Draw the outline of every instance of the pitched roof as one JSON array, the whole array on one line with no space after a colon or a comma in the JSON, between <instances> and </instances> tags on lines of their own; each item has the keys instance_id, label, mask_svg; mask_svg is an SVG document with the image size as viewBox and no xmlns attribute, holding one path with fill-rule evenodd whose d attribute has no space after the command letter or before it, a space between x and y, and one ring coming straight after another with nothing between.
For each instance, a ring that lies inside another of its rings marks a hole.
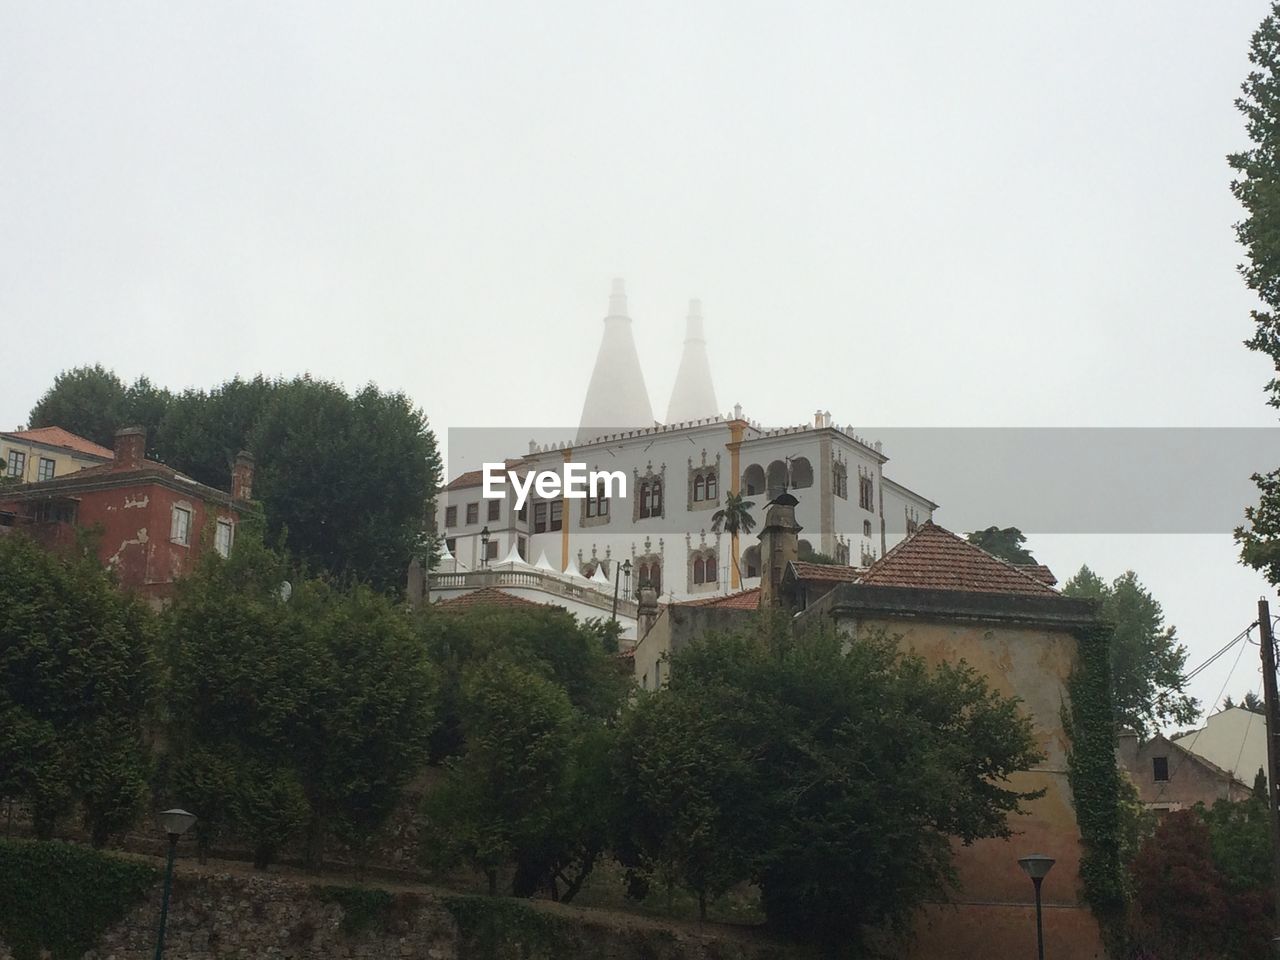
<instances>
[{"instance_id":1,"label":"pitched roof","mask_svg":"<svg viewBox=\"0 0 1280 960\"><path fill-rule=\"evenodd\" d=\"M449 482L445 488L447 490L462 489L480 486L483 480L483 468L465 472ZM514 458L505 460L505 467L508 471L523 462L523 458Z\"/></svg>"},{"instance_id":2,"label":"pitched roof","mask_svg":"<svg viewBox=\"0 0 1280 960\"><path fill-rule=\"evenodd\" d=\"M793 570L796 579L814 582L855 582L865 570L841 564L823 564L797 560L790 562L789 567Z\"/></svg>"},{"instance_id":3,"label":"pitched roof","mask_svg":"<svg viewBox=\"0 0 1280 960\"><path fill-rule=\"evenodd\" d=\"M920 526L916 532L889 551L858 579L861 584L950 591L1035 596L1061 596L1041 580L1011 564L997 558L953 533L929 521Z\"/></svg>"},{"instance_id":4,"label":"pitched roof","mask_svg":"<svg viewBox=\"0 0 1280 960\"><path fill-rule=\"evenodd\" d=\"M1049 567L1043 564L1015 564L1014 566L1021 571L1050 586L1056 585L1058 580Z\"/></svg>"},{"instance_id":5,"label":"pitched roof","mask_svg":"<svg viewBox=\"0 0 1280 960\"><path fill-rule=\"evenodd\" d=\"M93 466L47 480L23 484L6 491L5 498L11 500L35 500L45 498L60 491L76 491L81 489L126 486L148 482L165 482L178 489L187 490L203 499L229 503L234 502L228 492L202 483L164 464L145 458L136 468L120 470L114 461Z\"/></svg>"},{"instance_id":6,"label":"pitched roof","mask_svg":"<svg viewBox=\"0 0 1280 960\"><path fill-rule=\"evenodd\" d=\"M0 434L7 438L47 445L66 449L75 453L108 460L113 459L113 451L55 425L27 430Z\"/></svg>"},{"instance_id":7,"label":"pitched roof","mask_svg":"<svg viewBox=\"0 0 1280 960\"><path fill-rule=\"evenodd\" d=\"M485 586L474 591L439 601L433 605L435 609L453 612L460 612L483 607L533 607L546 605L506 592L494 587Z\"/></svg>"},{"instance_id":8,"label":"pitched roof","mask_svg":"<svg viewBox=\"0 0 1280 960\"><path fill-rule=\"evenodd\" d=\"M730 609L755 610L759 607L760 587L753 587L735 593L680 602L679 606L688 606L711 607Z\"/></svg>"}]
</instances>

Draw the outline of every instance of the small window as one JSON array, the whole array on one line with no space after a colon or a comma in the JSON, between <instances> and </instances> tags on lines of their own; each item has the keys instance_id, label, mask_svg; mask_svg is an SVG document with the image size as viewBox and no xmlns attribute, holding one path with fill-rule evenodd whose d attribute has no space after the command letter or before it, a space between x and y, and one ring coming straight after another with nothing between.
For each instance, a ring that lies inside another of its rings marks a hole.
<instances>
[{"instance_id":1,"label":"small window","mask_svg":"<svg viewBox=\"0 0 1280 960\"><path fill-rule=\"evenodd\" d=\"M39 459L37 475L37 481L46 481L54 478L56 465L53 459L43 457Z\"/></svg>"},{"instance_id":2,"label":"small window","mask_svg":"<svg viewBox=\"0 0 1280 960\"><path fill-rule=\"evenodd\" d=\"M489 521L498 521L500 516L501 501L497 499L492 499L488 501L488 508L487 517Z\"/></svg>"},{"instance_id":3,"label":"small window","mask_svg":"<svg viewBox=\"0 0 1280 960\"><path fill-rule=\"evenodd\" d=\"M517 513L517 517L518 521L524 522L527 518L528 506L526 501L526 504L520 507Z\"/></svg>"},{"instance_id":4,"label":"small window","mask_svg":"<svg viewBox=\"0 0 1280 960\"><path fill-rule=\"evenodd\" d=\"M191 510L176 506L172 508L170 541L184 545L190 545L191 517Z\"/></svg>"},{"instance_id":5,"label":"small window","mask_svg":"<svg viewBox=\"0 0 1280 960\"><path fill-rule=\"evenodd\" d=\"M456 506L447 506L445 514L445 525L447 528L457 526L457 507Z\"/></svg>"},{"instance_id":6,"label":"small window","mask_svg":"<svg viewBox=\"0 0 1280 960\"><path fill-rule=\"evenodd\" d=\"M524 536L517 536L517 547L518 555L523 559L527 560L528 556L527 547L527 542Z\"/></svg>"},{"instance_id":7,"label":"small window","mask_svg":"<svg viewBox=\"0 0 1280 960\"><path fill-rule=\"evenodd\" d=\"M445 543L446 549L451 555L456 557L456 538L446 538Z\"/></svg>"},{"instance_id":8,"label":"small window","mask_svg":"<svg viewBox=\"0 0 1280 960\"><path fill-rule=\"evenodd\" d=\"M479 506L478 502L473 502L466 505L466 524L472 525L478 522L479 514L478 510Z\"/></svg>"},{"instance_id":9,"label":"small window","mask_svg":"<svg viewBox=\"0 0 1280 960\"><path fill-rule=\"evenodd\" d=\"M706 485L705 496L706 500L713 501L717 500L717 476L715 472L711 472L706 479Z\"/></svg>"},{"instance_id":10,"label":"small window","mask_svg":"<svg viewBox=\"0 0 1280 960\"><path fill-rule=\"evenodd\" d=\"M1153 767L1153 779L1157 782L1167 782L1169 778L1168 758L1163 756L1161 757L1153 757L1152 761Z\"/></svg>"},{"instance_id":11,"label":"small window","mask_svg":"<svg viewBox=\"0 0 1280 960\"><path fill-rule=\"evenodd\" d=\"M705 500L705 489L703 477L700 475L695 477L693 485L693 501L698 502Z\"/></svg>"},{"instance_id":12,"label":"small window","mask_svg":"<svg viewBox=\"0 0 1280 960\"><path fill-rule=\"evenodd\" d=\"M10 477L23 477L25 473L26 457L25 453L15 450L10 450L8 454L7 463L7 475Z\"/></svg>"},{"instance_id":13,"label":"small window","mask_svg":"<svg viewBox=\"0 0 1280 960\"><path fill-rule=\"evenodd\" d=\"M215 550L224 558L229 556L233 540L234 530L232 522L227 519L219 519L216 524L215 539Z\"/></svg>"},{"instance_id":14,"label":"small window","mask_svg":"<svg viewBox=\"0 0 1280 960\"><path fill-rule=\"evenodd\" d=\"M563 502L558 500L550 502L550 516L549 529L554 532L562 529L562 520Z\"/></svg>"},{"instance_id":15,"label":"small window","mask_svg":"<svg viewBox=\"0 0 1280 960\"><path fill-rule=\"evenodd\" d=\"M497 541L491 540L485 544L485 559L490 561L498 559L498 545Z\"/></svg>"},{"instance_id":16,"label":"small window","mask_svg":"<svg viewBox=\"0 0 1280 960\"><path fill-rule=\"evenodd\" d=\"M859 506L863 509L874 512L873 501L874 503L874 490L872 477L867 476L859 476Z\"/></svg>"},{"instance_id":17,"label":"small window","mask_svg":"<svg viewBox=\"0 0 1280 960\"><path fill-rule=\"evenodd\" d=\"M547 503L543 502L535 505L534 510L534 533L542 533L547 531L547 521L548 507Z\"/></svg>"},{"instance_id":18,"label":"small window","mask_svg":"<svg viewBox=\"0 0 1280 960\"><path fill-rule=\"evenodd\" d=\"M863 535L866 537L872 537L872 525L870 520L863 520Z\"/></svg>"}]
</instances>

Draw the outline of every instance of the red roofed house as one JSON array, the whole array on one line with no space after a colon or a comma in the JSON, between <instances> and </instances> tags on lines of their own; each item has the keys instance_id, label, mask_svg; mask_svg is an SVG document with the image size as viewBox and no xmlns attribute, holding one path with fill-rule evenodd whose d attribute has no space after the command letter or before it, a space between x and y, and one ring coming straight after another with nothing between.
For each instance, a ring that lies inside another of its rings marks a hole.
<instances>
[{"instance_id":1,"label":"red roofed house","mask_svg":"<svg viewBox=\"0 0 1280 960\"><path fill-rule=\"evenodd\" d=\"M74 548L78 528L97 531L100 560L114 568L120 584L159 606L171 595L174 581L192 570L202 550L212 549L227 556L234 541L237 525L250 508L253 472L252 456L241 452L230 473L230 493L201 484L171 468L145 458L145 430L135 427L121 429L107 461L66 475L0 490L0 524L25 532L52 549Z\"/></svg>"}]
</instances>

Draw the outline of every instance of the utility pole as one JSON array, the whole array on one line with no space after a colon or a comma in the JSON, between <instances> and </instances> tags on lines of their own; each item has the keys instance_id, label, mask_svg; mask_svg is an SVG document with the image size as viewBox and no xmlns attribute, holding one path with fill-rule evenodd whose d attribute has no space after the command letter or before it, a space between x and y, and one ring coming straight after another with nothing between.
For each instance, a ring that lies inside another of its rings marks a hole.
<instances>
[{"instance_id":1,"label":"utility pole","mask_svg":"<svg viewBox=\"0 0 1280 960\"><path fill-rule=\"evenodd\" d=\"M1265 597L1258 600L1258 618L1266 715L1268 800L1272 857L1272 871L1273 893L1276 909L1274 923L1280 923L1280 807L1276 804L1280 792L1280 708L1277 694L1276 656L1268 601ZM1280 935L1272 939L1273 952L1280 954Z\"/></svg>"}]
</instances>

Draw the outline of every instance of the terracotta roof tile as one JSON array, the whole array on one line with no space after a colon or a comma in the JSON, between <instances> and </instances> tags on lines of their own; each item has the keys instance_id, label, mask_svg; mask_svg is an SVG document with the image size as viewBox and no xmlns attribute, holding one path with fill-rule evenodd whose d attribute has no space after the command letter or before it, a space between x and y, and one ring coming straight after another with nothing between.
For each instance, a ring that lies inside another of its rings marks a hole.
<instances>
[{"instance_id":1,"label":"terracotta roof tile","mask_svg":"<svg viewBox=\"0 0 1280 960\"><path fill-rule=\"evenodd\" d=\"M828 582L855 582L866 570L841 564L823 564L797 560L789 564L797 580Z\"/></svg>"},{"instance_id":2,"label":"terracotta roof tile","mask_svg":"<svg viewBox=\"0 0 1280 960\"><path fill-rule=\"evenodd\" d=\"M754 587L731 594L697 599L682 602L678 605L687 606L714 607L732 609L755 610L759 607L760 587Z\"/></svg>"},{"instance_id":3,"label":"terracotta roof tile","mask_svg":"<svg viewBox=\"0 0 1280 960\"><path fill-rule=\"evenodd\" d=\"M447 484L446 490L462 489L480 486L483 478L483 469L478 469L463 473ZM523 462L523 458L507 459L505 465L506 469L510 470Z\"/></svg>"},{"instance_id":4,"label":"terracotta roof tile","mask_svg":"<svg viewBox=\"0 0 1280 960\"><path fill-rule=\"evenodd\" d=\"M1057 584L1058 580L1049 567L1043 564L1015 564L1016 568L1040 581L1046 585L1053 586Z\"/></svg>"},{"instance_id":5,"label":"terracotta roof tile","mask_svg":"<svg viewBox=\"0 0 1280 960\"><path fill-rule=\"evenodd\" d=\"M546 605L515 595L511 594L494 587L483 587L474 591L437 602L432 606L436 609L454 612L460 612L483 607L537 607Z\"/></svg>"},{"instance_id":6,"label":"terracotta roof tile","mask_svg":"<svg viewBox=\"0 0 1280 960\"><path fill-rule=\"evenodd\" d=\"M113 458L113 451L57 426L50 426L21 431L4 433L5 437L63 448L81 454L109 460Z\"/></svg>"},{"instance_id":7,"label":"terracotta roof tile","mask_svg":"<svg viewBox=\"0 0 1280 960\"><path fill-rule=\"evenodd\" d=\"M1056 591L1033 575L995 557L930 521L922 525L917 532L893 548L858 579L861 584L925 589L1038 596L1061 596Z\"/></svg>"}]
</instances>

